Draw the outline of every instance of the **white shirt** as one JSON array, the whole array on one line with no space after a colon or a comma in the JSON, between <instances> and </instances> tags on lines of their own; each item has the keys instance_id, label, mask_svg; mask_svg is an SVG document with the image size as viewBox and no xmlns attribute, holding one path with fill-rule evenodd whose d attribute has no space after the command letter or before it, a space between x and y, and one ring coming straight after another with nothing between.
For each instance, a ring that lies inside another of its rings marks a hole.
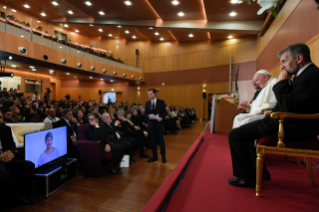
<instances>
[{"instance_id":1,"label":"white shirt","mask_svg":"<svg viewBox=\"0 0 319 212\"><path fill-rule=\"evenodd\" d=\"M46 123L52 123L56 122L60 120L58 117L53 118L49 116L47 116L44 120L43 122Z\"/></svg>"},{"instance_id":2,"label":"white shirt","mask_svg":"<svg viewBox=\"0 0 319 212\"><path fill-rule=\"evenodd\" d=\"M35 93L32 98L32 101L39 100L40 100L40 96L39 95L35 95Z\"/></svg>"},{"instance_id":3,"label":"white shirt","mask_svg":"<svg viewBox=\"0 0 319 212\"><path fill-rule=\"evenodd\" d=\"M115 130L115 133L118 139L120 140L121 139L121 135ZM112 128L113 130L113 128L110 123L106 123ZM115 126L117 126L116 124Z\"/></svg>"},{"instance_id":4,"label":"white shirt","mask_svg":"<svg viewBox=\"0 0 319 212\"><path fill-rule=\"evenodd\" d=\"M308 66L312 64L311 62L309 63L300 69L295 76L295 78L299 76Z\"/></svg>"}]
</instances>

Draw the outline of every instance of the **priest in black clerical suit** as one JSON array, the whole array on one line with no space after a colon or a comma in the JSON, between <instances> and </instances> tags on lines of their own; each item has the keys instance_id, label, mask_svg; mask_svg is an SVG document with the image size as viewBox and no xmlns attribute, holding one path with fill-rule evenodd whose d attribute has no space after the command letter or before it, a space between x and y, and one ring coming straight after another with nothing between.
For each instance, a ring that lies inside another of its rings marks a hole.
<instances>
[{"instance_id":1,"label":"priest in black clerical suit","mask_svg":"<svg viewBox=\"0 0 319 212\"><path fill-rule=\"evenodd\" d=\"M151 138L151 143L153 155L151 159L148 160L148 162L152 162L157 161L157 141L160 145L160 150L162 157L162 162L166 164L166 156L165 158L166 153L164 139L163 130L164 132L164 121L167 114L166 109L165 102L162 100L157 98L156 95L157 91L154 89L149 89L148 91L148 95L150 99L145 105L145 112L144 116L149 118L148 123L149 134ZM153 118L158 115L158 118L155 119Z\"/></svg>"},{"instance_id":2,"label":"priest in black clerical suit","mask_svg":"<svg viewBox=\"0 0 319 212\"><path fill-rule=\"evenodd\" d=\"M306 44L294 44L278 53L281 63L281 68L283 70L278 78L278 82L273 88L277 101L276 105L272 112L288 112L300 114L312 114L319 113L319 69L315 65L311 63L310 50ZM266 136L277 136L279 123L278 120L272 119L267 115L264 119L249 123L233 130L229 134L229 139L233 168L233 175L238 178L227 180L232 185L243 187L254 187L256 175L256 150L254 147L254 140ZM284 123L285 139L290 140L298 140L315 139L319 133L319 120L307 120L285 119ZM270 180L270 175L264 166L263 179ZM289 83L292 75L295 75L293 82Z\"/></svg>"}]
</instances>

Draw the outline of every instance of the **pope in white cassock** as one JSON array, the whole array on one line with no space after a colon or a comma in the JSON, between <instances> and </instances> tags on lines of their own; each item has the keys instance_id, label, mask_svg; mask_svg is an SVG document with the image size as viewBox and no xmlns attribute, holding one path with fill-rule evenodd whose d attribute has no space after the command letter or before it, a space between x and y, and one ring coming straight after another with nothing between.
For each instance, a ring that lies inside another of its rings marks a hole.
<instances>
[{"instance_id":1,"label":"pope in white cassock","mask_svg":"<svg viewBox=\"0 0 319 212\"><path fill-rule=\"evenodd\" d=\"M243 103L239 104L238 109L243 109L250 113L246 113L238 114L234 119L233 124L233 128L236 128L253 121L259 120L263 118L264 116L262 112L263 110L268 109L273 109L277 101L274 93L272 89L273 87L277 82L277 78L273 78L268 71L264 70L258 70L260 71L256 72L253 78L253 82L262 89L257 98L251 103L253 104Z\"/></svg>"}]
</instances>

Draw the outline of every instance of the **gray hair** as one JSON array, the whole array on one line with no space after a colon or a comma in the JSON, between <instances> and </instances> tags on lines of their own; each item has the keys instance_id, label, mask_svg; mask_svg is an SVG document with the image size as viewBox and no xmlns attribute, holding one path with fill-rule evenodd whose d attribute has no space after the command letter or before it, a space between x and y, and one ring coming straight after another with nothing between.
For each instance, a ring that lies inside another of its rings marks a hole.
<instances>
[{"instance_id":1,"label":"gray hair","mask_svg":"<svg viewBox=\"0 0 319 212\"><path fill-rule=\"evenodd\" d=\"M278 57L279 57L284 54L284 53L288 51L289 52L289 56L294 59L296 58L298 54L301 54L303 57L305 62L311 62L310 50L308 46L305 44L301 43L297 43L289 46L279 52L278 53Z\"/></svg>"},{"instance_id":2,"label":"gray hair","mask_svg":"<svg viewBox=\"0 0 319 212\"><path fill-rule=\"evenodd\" d=\"M72 110L70 109L67 108L63 109L62 115L64 115L62 116L66 115L70 112L72 112Z\"/></svg>"},{"instance_id":3,"label":"gray hair","mask_svg":"<svg viewBox=\"0 0 319 212\"><path fill-rule=\"evenodd\" d=\"M100 116L102 116L102 120L104 116L108 114L109 116L110 114L109 113L105 112Z\"/></svg>"},{"instance_id":4,"label":"gray hair","mask_svg":"<svg viewBox=\"0 0 319 212\"><path fill-rule=\"evenodd\" d=\"M120 113L125 114L124 110L118 110L117 113L117 115L122 114Z\"/></svg>"},{"instance_id":5,"label":"gray hair","mask_svg":"<svg viewBox=\"0 0 319 212\"><path fill-rule=\"evenodd\" d=\"M131 108L131 109L132 114L134 110L137 110L137 106L136 105Z\"/></svg>"}]
</instances>

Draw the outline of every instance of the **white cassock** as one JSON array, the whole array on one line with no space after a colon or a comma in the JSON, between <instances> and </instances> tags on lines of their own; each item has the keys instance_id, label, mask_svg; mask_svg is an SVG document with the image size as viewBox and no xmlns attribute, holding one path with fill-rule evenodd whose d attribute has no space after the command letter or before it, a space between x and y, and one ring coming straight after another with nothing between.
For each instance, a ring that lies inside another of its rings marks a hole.
<instances>
[{"instance_id":1,"label":"white cassock","mask_svg":"<svg viewBox=\"0 0 319 212\"><path fill-rule=\"evenodd\" d=\"M271 77L267 82L265 88L263 88L256 99L250 105L250 112L248 113L239 114L234 118L233 125L233 129L254 121L262 119L264 115L263 116L262 110L267 109L272 109L276 105L277 101L274 93L272 89L273 87L277 82L277 78L275 78ZM245 117L249 115L254 115L251 117L247 118L243 120L244 116Z\"/></svg>"}]
</instances>

